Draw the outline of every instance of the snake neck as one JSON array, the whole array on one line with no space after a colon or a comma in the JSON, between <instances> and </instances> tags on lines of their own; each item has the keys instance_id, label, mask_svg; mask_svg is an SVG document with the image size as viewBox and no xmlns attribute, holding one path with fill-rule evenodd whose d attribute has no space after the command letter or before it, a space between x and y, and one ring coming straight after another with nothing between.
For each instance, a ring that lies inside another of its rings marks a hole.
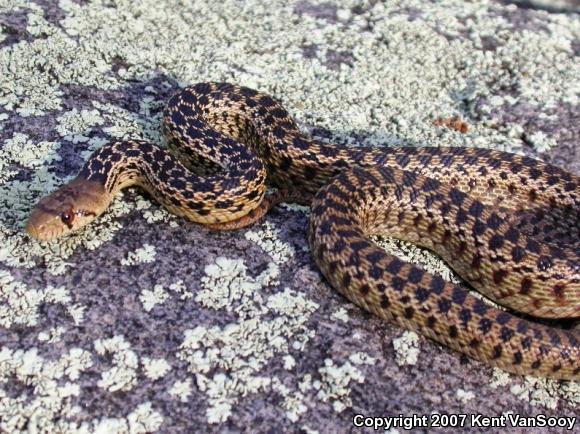
<instances>
[{"instance_id":1,"label":"snake neck","mask_svg":"<svg viewBox=\"0 0 580 434\"><path fill-rule=\"evenodd\" d=\"M122 189L132 186L138 186L150 193L155 199L173 213L198 223L209 224L234 220L246 214L257 206L265 194L265 182L266 172L260 160L251 157L248 150L240 146L236 153L240 158L236 166L218 175L200 176L192 172L168 150L144 141L123 141L104 146L95 152L89 159L78 176L93 183L101 185L109 199ZM226 197L235 199L222 199Z\"/></svg>"}]
</instances>

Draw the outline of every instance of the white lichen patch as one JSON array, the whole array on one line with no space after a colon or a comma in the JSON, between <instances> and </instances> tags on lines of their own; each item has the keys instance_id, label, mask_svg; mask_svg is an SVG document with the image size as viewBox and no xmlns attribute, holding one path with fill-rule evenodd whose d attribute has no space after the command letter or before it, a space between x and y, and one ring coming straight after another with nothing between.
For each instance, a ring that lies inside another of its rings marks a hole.
<instances>
[{"instance_id":1,"label":"white lichen patch","mask_svg":"<svg viewBox=\"0 0 580 434\"><path fill-rule=\"evenodd\" d=\"M109 125L102 130L110 136L119 140L139 139L146 140L156 143L163 143L163 138L160 126L160 114L153 116L142 116L141 114L129 111L120 107L110 104L104 104L97 101L93 101L93 106L98 110L105 121Z\"/></svg>"},{"instance_id":2,"label":"white lichen patch","mask_svg":"<svg viewBox=\"0 0 580 434\"><path fill-rule=\"evenodd\" d=\"M135 203L135 209L139 211L150 209L153 205L151 201L140 195L139 194L136 198Z\"/></svg>"},{"instance_id":3,"label":"white lichen patch","mask_svg":"<svg viewBox=\"0 0 580 434\"><path fill-rule=\"evenodd\" d=\"M543 132L539 131L539 132L534 133L527 136L528 142L533 145L534 148L539 152L546 152L553 148L557 146L557 142L552 138L547 137Z\"/></svg>"},{"instance_id":4,"label":"white lichen patch","mask_svg":"<svg viewBox=\"0 0 580 434\"><path fill-rule=\"evenodd\" d=\"M304 393L309 392L307 391L313 390L314 386L313 383L312 374L305 374L302 379L299 383L298 386L298 390L299 390Z\"/></svg>"},{"instance_id":5,"label":"white lichen patch","mask_svg":"<svg viewBox=\"0 0 580 434\"><path fill-rule=\"evenodd\" d=\"M86 310L86 306L79 304L72 304L68 306L67 311L71 316L76 326L80 325L83 321L84 319L84 315Z\"/></svg>"},{"instance_id":6,"label":"white lichen patch","mask_svg":"<svg viewBox=\"0 0 580 434\"><path fill-rule=\"evenodd\" d=\"M509 391L520 399L530 403L535 406L540 406L552 409L557 407L560 400L566 401L573 407L580 405L580 382L576 381L559 382L559 381L534 377L525 377L523 383L513 383L515 377L508 373L494 368L490 387L495 388L509 386Z\"/></svg>"},{"instance_id":7,"label":"white lichen patch","mask_svg":"<svg viewBox=\"0 0 580 434\"><path fill-rule=\"evenodd\" d=\"M123 336L116 336L109 339L97 339L94 344L96 352L101 356L112 355L112 368L102 373L101 378L98 382L98 386L110 392L131 390L135 386L137 379L138 357L136 353L130 349L130 343L126 341Z\"/></svg>"},{"instance_id":8,"label":"white lichen patch","mask_svg":"<svg viewBox=\"0 0 580 434\"><path fill-rule=\"evenodd\" d=\"M347 323L349 319L348 312L345 308L340 308L333 312L332 314L332 318L333 318L344 323Z\"/></svg>"},{"instance_id":9,"label":"white lichen patch","mask_svg":"<svg viewBox=\"0 0 580 434\"><path fill-rule=\"evenodd\" d=\"M104 418L92 421L91 427L85 427L80 433L84 434L90 432L97 434L141 434L157 432L163 422L163 416L157 411L153 410L153 406L149 401L141 404L124 418Z\"/></svg>"},{"instance_id":10,"label":"white lichen patch","mask_svg":"<svg viewBox=\"0 0 580 434\"><path fill-rule=\"evenodd\" d=\"M567 382L563 388L559 381L534 377L525 377L523 384L513 384L510 388L510 392L520 399L531 403L532 405L545 407L551 409L556 409L561 399L568 401L572 407L578 407L580 404L580 382L576 381Z\"/></svg>"},{"instance_id":11,"label":"white lichen patch","mask_svg":"<svg viewBox=\"0 0 580 434\"><path fill-rule=\"evenodd\" d=\"M276 285L280 272L278 266L274 263L269 263L267 269L254 279L246 275L247 269L243 260L218 257L215 262L205 267L204 274L202 278L202 290L197 293L195 300L205 307L216 309L224 308L228 311L233 311L242 316L249 316L260 310L263 300L259 293L260 288L267 285Z\"/></svg>"},{"instance_id":12,"label":"white lichen patch","mask_svg":"<svg viewBox=\"0 0 580 434\"><path fill-rule=\"evenodd\" d=\"M150 379L154 381L159 379L165 376L171 369L170 364L164 359L153 359L146 357L142 357L141 361L145 375Z\"/></svg>"},{"instance_id":13,"label":"white lichen patch","mask_svg":"<svg viewBox=\"0 0 580 434\"><path fill-rule=\"evenodd\" d=\"M365 353L361 352L356 352L352 354L349 357L350 362L351 362L356 365L361 365L365 364L369 365L373 365L376 363L376 359L369 355Z\"/></svg>"},{"instance_id":14,"label":"white lichen patch","mask_svg":"<svg viewBox=\"0 0 580 434\"><path fill-rule=\"evenodd\" d=\"M187 332L177 357L188 363L188 371L195 375L197 385L208 397L207 419L210 424L227 420L236 402L244 395L257 392L270 386L271 380L258 374L272 358L286 356L292 340L308 341L313 333L304 326L317 305L289 288L265 298L259 292L264 286L275 284L279 273L278 268L274 263L270 263L267 269L255 278L249 277L243 261L219 257L216 262L207 266L202 281L202 290L195 300L205 306L214 309L223 309L236 313L239 319L224 327L207 327L199 326Z\"/></svg>"},{"instance_id":15,"label":"white lichen patch","mask_svg":"<svg viewBox=\"0 0 580 434\"><path fill-rule=\"evenodd\" d=\"M339 413L352 406L352 402L350 398L350 382L355 381L362 384L365 380L364 375L356 366L365 365L372 365L376 362L374 358L364 353L358 352L352 354L347 362L340 366L336 366L334 361L330 359L325 359L323 367L319 369L320 379L313 379L311 374L304 375L298 386L301 395L312 391L316 392L316 398L323 402L331 402L335 412Z\"/></svg>"},{"instance_id":16,"label":"white lichen patch","mask_svg":"<svg viewBox=\"0 0 580 434\"><path fill-rule=\"evenodd\" d=\"M71 299L69 292L63 287L56 288L51 286L41 289L30 289L23 283L15 280L11 274L6 270L0 270L0 326L10 329L13 325L36 326L41 319L39 315L40 307L44 304L60 304L66 307L70 305Z\"/></svg>"},{"instance_id":17,"label":"white lichen patch","mask_svg":"<svg viewBox=\"0 0 580 434\"><path fill-rule=\"evenodd\" d=\"M60 28L43 19L44 12L34 7L33 2L25 2L20 6L28 10L29 30L34 34L42 33L45 37L34 39L28 42L9 45L0 50L0 89L0 106L9 111L14 110L24 116L40 115L50 111L59 110L62 106L62 94L61 85L69 83L106 88L113 88L119 85L109 76L110 67L98 53L93 44L82 45L64 33Z\"/></svg>"},{"instance_id":18,"label":"white lichen patch","mask_svg":"<svg viewBox=\"0 0 580 434\"><path fill-rule=\"evenodd\" d=\"M47 360L38 355L37 349L33 348L26 351L20 350L12 350L4 346L0 350L0 431L8 433L41 432L68 432L68 428L74 429L76 423L66 421L77 413L75 403L81 391L79 386L75 382L82 372L86 371L93 363L90 353L79 348L71 349L58 360ZM8 394L2 387L9 381L15 381L27 386L27 392L15 397Z\"/></svg>"},{"instance_id":19,"label":"white lichen patch","mask_svg":"<svg viewBox=\"0 0 580 434\"><path fill-rule=\"evenodd\" d=\"M286 410L285 415L291 422L296 423L300 418L308 409L304 403L305 397L303 393L296 391L290 389L281 383L279 379L274 378L272 382L272 389L282 396L283 400L281 406Z\"/></svg>"},{"instance_id":20,"label":"white lichen patch","mask_svg":"<svg viewBox=\"0 0 580 434\"><path fill-rule=\"evenodd\" d=\"M110 142L110 139L98 136L93 136L95 137L87 138L86 143L87 146L85 150L80 152L80 157L84 160L89 159L92 153L103 146ZM73 143L76 139L78 142L79 138L83 141L85 139L81 139L87 136L77 135L73 137Z\"/></svg>"},{"instance_id":21,"label":"white lichen patch","mask_svg":"<svg viewBox=\"0 0 580 434\"><path fill-rule=\"evenodd\" d=\"M456 390L456 394L457 398L465 404L470 401L475 397L475 393L471 391L466 391L460 388Z\"/></svg>"},{"instance_id":22,"label":"white lichen patch","mask_svg":"<svg viewBox=\"0 0 580 434\"><path fill-rule=\"evenodd\" d=\"M182 402L187 402L192 392L192 387L191 380L189 378L183 381L176 381L170 389L168 393L178 399Z\"/></svg>"},{"instance_id":23,"label":"white lichen patch","mask_svg":"<svg viewBox=\"0 0 580 434\"><path fill-rule=\"evenodd\" d=\"M156 253L155 246L148 244L144 244L142 247L138 248L133 252L129 252L126 258L121 260L121 264L126 266L130 266L135 265L141 263L151 263L155 261Z\"/></svg>"},{"instance_id":24,"label":"white lichen patch","mask_svg":"<svg viewBox=\"0 0 580 434\"><path fill-rule=\"evenodd\" d=\"M288 354L289 355L284 356L283 359L283 363L284 369L289 370L293 369L296 365L296 361L294 357Z\"/></svg>"},{"instance_id":25,"label":"white lichen patch","mask_svg":"<svg viewBox=\"0 0 580 434\"><path fill-rule=\"evenodd\" d=\"M557 391L558 395L564 400L570 403L572 407L578 408L580 405L580 382L576 381L570 381L560 385L556 385L552 384L553 389Z\"/></svg>"},{"instance_id":26,"label":"white lichen patch","mask_svg":"<svg viewBox=\"0 0 580 434\"><path fill-rule=\"evenodd\" d=\"M8 161L4 161L0 160L0 185L3 184L7 181L12 178L19 173L17 170L11 170L7 169L6 165L8 164Z\"/></svg>"},{"instance_id":27,"label":"white lichen patch","mask_svg":"<svg viewBox=\"0 0 580 434\"><path fill-rule=\"evenodd\" d=\"M169 221L171 215L166 210L162 209L157 209L153 211L149 210L145 210L142 215L146 222L151 224L160 222L165 221Z\"/></svg>"},{"instance_id":28,"label":"white lichen patch","mask_svg":"<svg viewBox=\"0 0 580 434\"><path fill-rule=\"evenodd\" d=\"M165 291L162 285L158 284L154 286L153 290L142 290L139 297L140 300L143 305L144 310L148 312L152 310L154 306L164 303L169 297L169 293Z\"/></svg>"},{"instance_id":29,"label":"white lichen patch","mask_svg":"<svg viewBox=\"0 0 580 434\"><path fill-rule=\"evenodd\" d=\"M310 207L309 206L292 203L280 203L279 206L292 211L297 212L299 212L308 215L310 211Z\"/></svg>"},{"instance_id":30,"label":"white lichen patch","mask_svg":"<svg viewBox=\"0 0 580 434\"><path fill-rule=\"evenodd\" d=\"M50 329L46 331L41 331L38 335L38 341L43 342L50 344L55 343L61 341L62 335L66 332L65 328L61 326L57 326Z\"/></svg>"},{"instance_id":31,"label":"white lichen patch","mask_svg":"<svg viewBox=\"0 0 580 434\"><path fill-rule=\"evenodd\" d=\"M353 382L363 383L365 379L361 371L348 361L338 367L332 359L325 359L324 366L319 369L320 380L315 380L312 384L313 388L317 390L316 398L323 402L330 402L335 412L339 413L352 406L352 402L350 398L350 383Z\"/></svg>"},{"instance_id":32,"label":"white lichen patch","mask_svg":"<svg viewBox=\"0 0 580 434\"><path fill-rule=\"evenodd\" d=\"M136 209L142 211L142 215L144 219L147 223L152 224L162 222L169 222L172 227L177 226L175 216L163 208L151 209L153 205L150 201L139 195L136 201Z\"/></svg>"},{"instance_id":33,"label":"white lichen patch","mask_svg":"<svg viewBox=\"0 0 580 434\"><path fill-rule=\"evenodd\" d=\"M61 136L70 140L74 136L82 135L85 136L92 131L95 126L99 126L104 124L104 120L98 110L79 110L75 108L64 113L57 118L58 124L56 128L57 131Z\"/></svg>"},{"instance_id":34,"label":"white lichen patch","mask_svg":"<svg viewBox=\"0 0 580 434\"><path fill-rule=\"evenodd\" d=\"M490 383L490 387L496 388L508 385L511 383L512 377L510 374L497 368L493 368L492 375Z\"/></svg>"},{"instance_id":35,"label":"white lichen patch","mask_svg":"<svg viewBox=\"0 0 580 434\"><path fill-rule=\"evenodd\" d=\"M173 283L169 286L169 290L178 293L181 300L186 300L192 298L193 298L193 292L188 290L183 281L183 280L179 279Z\"/></svg>"},{"instance_id":36,"label":"white lichen patch","mask_svg":"<svg viewBox=\"0 0 580 434\"><path fill-rule=\"evenodd\" d=\"M393 339L393 346L395 350L396 361L399 366L414 365L418 362L419 348L419 336L415 332L409 331L405 331L399 338Z\"/></svg>"},{"instance_id":37,"label":"white lichen patch","mask_svg":"<svg viewBox=\"0 0 580 434\"><path fill-rule=\"evenodd\" d=\"M278 237L280 230L270 223L266 221L263 225L265 229L259 230L249 230L244 234L245 238L254 242L262 248L273 260L276 264L280 265L285 263L293 257L295 253L293 248L289 244L282 241Z\"/></svg>"},{"instance_id":38,"label":"white lichen patch","mask_svg":"<svg viewBox=\"0 0 580 434\"><path fill-rule=\"evenodd\" d=\"M48 164L61 159L56 152L61 145L56 142L50 142L46 141L35 143L25 134L19 133L15 133L12 138L5 141L0 152L0 167L8 161L18 164L28 168L38 168L44 164Z\"/></svg>"}]
</instances>

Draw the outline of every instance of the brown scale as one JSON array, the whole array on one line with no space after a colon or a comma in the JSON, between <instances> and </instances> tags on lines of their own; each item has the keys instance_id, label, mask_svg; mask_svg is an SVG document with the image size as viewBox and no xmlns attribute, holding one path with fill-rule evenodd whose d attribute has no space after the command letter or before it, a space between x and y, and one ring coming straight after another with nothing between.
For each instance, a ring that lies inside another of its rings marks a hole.
<instances>
[{"instance_id":1,"label":"brown scale","mask_svg":"<svg viewBox=\"0 0 580 434\"><path fill-rule=\"evenodd\" d=\"M26 226L30 235L43 240L55 239L81 227L104 211L118 190L133 184L144 188L172 212L220 230L235 229L252 224L282 200L309 204L315 193L308 236L314 259L330 283L350 300L373 313L426 336L481 361L515 373L567 379L580 379L580 348L578 332L531 322L486 304L462 288L392 256L371 243L367 236L383 232L436 251L477 290L506 307L534 316L549 318L576 318L580 316L580 234L572 229L580 223L580 180L576 176L541 161L499 151L470 148L356 148L327 145L303 135L285 110L272 98L255 90L224 83L201 83L182 90L172 97L165 110L163 128L171 154L146 142L132 141L107 145L93 154L77 178L40 202ZM268 181L280 190L265 198L266 170Z\"/></svg>"}]
</instances>

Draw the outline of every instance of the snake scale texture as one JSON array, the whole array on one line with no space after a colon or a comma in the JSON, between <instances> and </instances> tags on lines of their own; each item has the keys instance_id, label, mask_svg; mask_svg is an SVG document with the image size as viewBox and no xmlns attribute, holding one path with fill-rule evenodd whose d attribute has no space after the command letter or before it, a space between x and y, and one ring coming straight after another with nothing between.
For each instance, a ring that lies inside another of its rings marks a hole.
<instances>
[{"instance_id":1,"label":"snake scale texture","mask_svg":"<svg viewBox=\"0 0 580 434\"><path fill-rule=\"evenodd\" d=\"M378 316L395 322L478 360L513 373L576 380L580 379L580 346L578 329L555 326L554 321L530 321L529 316L553 319L580 317L580 178L554 166L529 158L489 149L424 147L380 148L342 147L322 143L302 134L285 109L267 94L226 83L202 83L183 89L173 96L165 109L163 127L169 150L143 141L116 142L102 147L91 156L75 179L38 202L26 226L30 236L48 241L80 228L103 212L121 188L136 185L145 189L168 210L187 219L219 229L231 229L252 223L278 201L297 196L312 202L308 237L314 260L331 285L351 301ZM436 251L473 287L510 311L500 310L463 288L385 252L368 239L373 234L387 234ZM266 196L266 180L280 190L274 196Z\"/></svg>"}]
</instances>

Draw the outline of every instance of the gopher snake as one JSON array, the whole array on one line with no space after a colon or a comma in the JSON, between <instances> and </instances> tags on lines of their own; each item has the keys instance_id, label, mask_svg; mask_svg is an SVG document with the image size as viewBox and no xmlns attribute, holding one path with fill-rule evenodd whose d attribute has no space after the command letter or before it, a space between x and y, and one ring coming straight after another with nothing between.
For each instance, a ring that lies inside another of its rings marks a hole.
<instances>
[{"instance_id":1,"label":"gopher snake","mask_svg":"<svg viewBox=\"0 0 580 434\"><path fill-rule=\"evenodd\" d=\"M305 200L316 194L311 207L309 241L315 262L332 285L347 298L371 312L420 333L465 354L511 372L566 379L580 379L580 346L577 332L528 321L486 304L462 288L390 255L369 241L368 236L380 233L411 241L437 252L474 287L505 306L524 313L545 318L580 317L580 267L578 241L580 214L580 178L551 165L508 153L476 148L352 148L327 145L303 135L285 110L269 96L251 89L223 83L202 83L179 91L169 102L164 113L164 132L172 153L143 141L116 142L95 151L75 179L40 201L26 225L28 233L42 241L59 237L86 224L104 211L118 190L135 184L147 190L171 212L196 222L224 229L240 227L257 220L273 204L294 192ZM272 197L265 197L265 177L282 192ZM564 220L568 227L566 244L562 228ZM206 172L193 173L200 164Z\"/></svg>"}]
</instances>

